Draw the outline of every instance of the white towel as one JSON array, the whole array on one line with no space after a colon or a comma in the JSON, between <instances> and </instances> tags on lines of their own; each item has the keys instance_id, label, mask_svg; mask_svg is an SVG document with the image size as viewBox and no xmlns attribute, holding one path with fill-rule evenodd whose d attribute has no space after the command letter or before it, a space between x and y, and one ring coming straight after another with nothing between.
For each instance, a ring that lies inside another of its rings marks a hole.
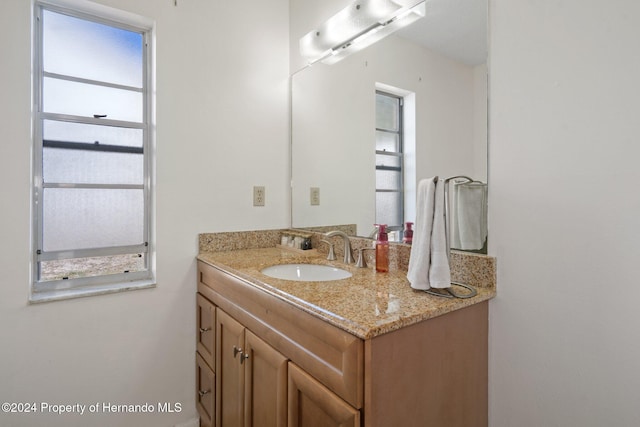
<instances>
[{"instance_id":1,"label":"white towel","mask_svg":"<svg viewBox=\"0 0 640 427\"><path fill-rule=\"evenodd\" d=\"M425 290L430 288L429 281L429 272L431 260L431 237L433 226L436 183L439 177L433 177L433 178L421 180L418 184L417 192L416 215L413 238L410 256L407 276L413 289Z\"/></svg>"},{"instance_id":2,"label":"white towel","mask_svg":"<svg viewBox=\"0 0 640 427\"><path fill-rule=\"evenodd\" d=\"M433 288L447 288L451 286L450 268L449 264L447 248L447 239L445 215L445 187L446 185L444 180L438 180L436 185L435 196L433 226L431 238L431 265L429 271L429 285Z\"/></svg>"},{"instance_id":3,"label":"white towel","mask_svg":"<svg viewBox=\"0 0 640 427\"><path fill-rule=\"evenodd\" d=\"M454 243L453 247L468 250L478 250L483 247L487 236L487 184L475 182L456 185L455 203L456 207L452 214L456 218L454 230Z\"/></svg>"}]
</instances>

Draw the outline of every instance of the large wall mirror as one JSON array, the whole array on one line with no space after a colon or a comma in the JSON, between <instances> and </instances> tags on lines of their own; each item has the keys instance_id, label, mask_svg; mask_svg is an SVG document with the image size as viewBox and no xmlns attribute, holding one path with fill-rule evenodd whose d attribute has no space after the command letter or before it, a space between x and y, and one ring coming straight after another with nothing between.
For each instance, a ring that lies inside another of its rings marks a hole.
<instances>
[{"instance_id":1,"label":"large wall mirror","mask_svg":"<svg viewBox=\"0 0 640 427\"><path fill-rule=\"evenodd\" d=\"M307 68L298 51L298 39L353 1L343 0L291 0L292 138L292 227L300 228L354 223L360 236L370 236L376 222L386 222L400 226L415 219L415 191L418 180L434 176L445 178L462 175L482 183L487 182L487 0L426 0L426 17L331 66L319 62ZM477 247L452 242L452 248L486 251L486 240Z\"/></svg>"}]
</instances>

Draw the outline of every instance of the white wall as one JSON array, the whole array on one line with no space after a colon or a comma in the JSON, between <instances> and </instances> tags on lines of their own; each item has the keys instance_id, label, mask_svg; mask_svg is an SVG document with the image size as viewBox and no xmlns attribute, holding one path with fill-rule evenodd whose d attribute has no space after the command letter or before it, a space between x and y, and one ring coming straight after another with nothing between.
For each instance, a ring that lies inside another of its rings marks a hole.
<instances>
[{"instance_id":1,"label":"white wall","mask_svg":"<svg viewBox=\"0 0 640 427\"><path fill-rule=\"evenodd\" d=\"M490 253L498 258L498 296L490 305L490 426L495 427L605 426L630 427L640 424L640 341L639 278L640 272L639 228L640 134L640 56L638 52L640 3L634 0L566 0L562 1L490 0L490 108L489 177Z\"/></svg>"},{"instance_id":2,"label":"white wall","mask_svg":"<svg viewBox=\"0 0 640 427\"><path fill-rule=\"evenodd\" d=\"M0 186L3 200L0 219L0 402L92 403L109 402L116 404L163 402L182 403L183 412L171 415L129 415L91 416L15 415L0 414L1 426L170 426L196 417L194 402L195 260L198 232L287 227L288 223L288 2L284 0L229 2L201 0L168 0L103 0L99 2L154 19L157 26L157 269L158 285L155 289L28 306L30 219L30 2L25 0L3 0L0 4L0 114L3 118L0 140ZM251 206L253 185L265 185L267 206L258 209Z\"/></svg>"}]
</instances>

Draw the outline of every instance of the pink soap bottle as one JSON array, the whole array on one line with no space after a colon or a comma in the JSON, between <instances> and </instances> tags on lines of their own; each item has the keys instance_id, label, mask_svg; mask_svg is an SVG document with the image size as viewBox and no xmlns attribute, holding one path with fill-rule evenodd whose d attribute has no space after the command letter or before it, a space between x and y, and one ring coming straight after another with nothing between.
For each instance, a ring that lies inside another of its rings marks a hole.
<instances>
[{"instance_id":1,"label":"pink soap bottle","mask_svg":"<svg viewBox=\"0 0 640 427\"><path fill-rule=\"evenodd\" d=\"M389 272L389 250L388 235L386 230L387 224L376 224L379 228L378 234L378 238L376 242L375 252L376 254L376 272Z\"/></svg>"},{"instance_id":2,"label":"pink soap bottle","mask_svg":"<svg viewBox=\"0 0 640 427\"><path fill-rule=\"evenodd\" d=\"M410 244L412 243L413 234L412 225L413 227L413 222L406 222L405 231L404 229L403 238L403 243Z\"/></svg>"}]
</instances>

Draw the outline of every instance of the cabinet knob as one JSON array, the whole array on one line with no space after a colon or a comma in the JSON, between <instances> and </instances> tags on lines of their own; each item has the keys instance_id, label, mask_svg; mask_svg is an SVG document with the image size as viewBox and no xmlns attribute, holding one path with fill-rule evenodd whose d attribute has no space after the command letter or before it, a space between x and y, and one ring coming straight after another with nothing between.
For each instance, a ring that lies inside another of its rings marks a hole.
<instances>
[{"instance_id":1,"label":"cabinet knob","mask_svg":"<svg viewBox=\"0 0 640 427\"><path fill-rule=\"evenodd\" d=\"M233 355L234 359L236 357L238 353L241 353L241 359L242 357L242 348L239 348L234 345L233 348Z\"/></svg>"},{"instance_id":2,"label":"cabinet knob","mask_svg":"<svg viewBox=\"0 0 640 427\"><path fill-rule=\"evenodd\" d=\"M199 390L198 393L200 397L202 397L207 394L211 392L210 388L209 390L203 391L204 390Z\"/></svg>"},{"instance_id":3,"label":"cabinet knob","mask_svg":"<svg viewBox=\"0 0 640 427\"><path fill-rule=\"evenodd\" d=\"M243 364L244 360L248 359L249 358L249 354L247 353L242 353L240 357L240 363Z\"/></svg>"},{"instance_id":4,"label":"cabinet knob","mask_svg":"<svg viewBox=\"0 0 640 427\"><path fill-rule=\"evenodd\" d=\"M201 334L211 330L211 327L206 327L208 328L199 328L199 330Z\"/></svg>"}]
</instances>

